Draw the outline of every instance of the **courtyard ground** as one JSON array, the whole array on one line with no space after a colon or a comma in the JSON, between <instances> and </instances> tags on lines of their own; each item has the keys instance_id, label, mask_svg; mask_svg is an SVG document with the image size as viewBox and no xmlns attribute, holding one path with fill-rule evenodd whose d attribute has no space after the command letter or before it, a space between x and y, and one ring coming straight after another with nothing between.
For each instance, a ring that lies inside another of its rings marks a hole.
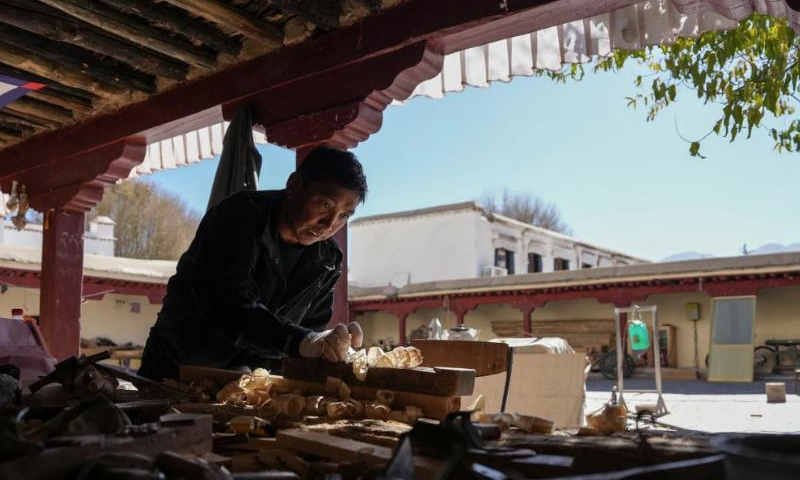
<instances>
[{"instance_id":1,"label":"courtyard ground","mask_svg":"<svg viewBox=\"0 0 800 480\"><path fill-rule=\"evenodd\" d=\"M776 376L747 383L713 383L702 380L663 380L664 399L670 413L658 419L663 423L677 428L709 432L747 432L800 433L800 395L794 393L794 376ZM655 390L655 381L651 378L628 378L624 384L624 398L631 411L637 404L655 404L657 397L655 393L638 393L634 390ZM591 412L599 408L610 399L612 388L616 383L592 373L587 381L586 413ZM766 403L765 382L785 382L787 391L786 403Z\"/></svg>"}]
</instances>

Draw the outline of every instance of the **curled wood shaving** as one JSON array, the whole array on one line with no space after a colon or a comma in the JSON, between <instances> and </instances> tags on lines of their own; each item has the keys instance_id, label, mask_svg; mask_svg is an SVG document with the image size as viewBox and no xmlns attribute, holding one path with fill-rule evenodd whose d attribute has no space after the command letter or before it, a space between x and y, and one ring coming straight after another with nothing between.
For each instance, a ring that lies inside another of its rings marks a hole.
<instances>
[{"instance_id":1,"label":"curled wood shaving","mask_svg":"<svg viewBox=\"0 0 800 480\"><path fill-rule=\"evenodd\" d=\"M395 399L395 395L393 391L389 390L378 390L376 393L376 402L380 404L384 405L388 407L391 407Z\"/></svg>"},{"instance_id":2,"label":"curled wood shaving","mask_svg":"<svg viewBox=\"0 0 800 480\"><path fill-rule=\"evenodd\" d=\"M377 403L369 403L365 405L365 417L369 419L387 420L389 416L390 411L389 407L383 404Z\"/></svg>"},{"instance_id":3,"label":"curled wood shaving","mask_svg":"<svg viewBox=\"0 0 800 480\"><path fill-rule=\"evenodd\" d=\"M290 394L286 394L282 395L278 395L274 400L274 407L278 414L291 418L297 417L301 415L306 405L306 398L301 396Z\"/></svg>"}]
</instances>

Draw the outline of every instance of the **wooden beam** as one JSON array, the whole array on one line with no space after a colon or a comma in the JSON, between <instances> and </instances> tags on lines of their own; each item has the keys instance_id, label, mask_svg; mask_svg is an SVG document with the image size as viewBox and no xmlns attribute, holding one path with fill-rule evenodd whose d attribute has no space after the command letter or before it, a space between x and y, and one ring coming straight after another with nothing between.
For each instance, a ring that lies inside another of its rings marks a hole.
<instances>
[{"instance_id":1,"label":"wooden beam","mask_svg":"<svg viewBox=\"0 0 800 480\"><path fill-rule=\"evenodd\" d=\"M137 0L100 0L124 13L139 16L164 29L178 32L197 44L204 44L218 51L232 55L238 55L242 47L237 40L210 26L196 20L177 9L149 1Z\"/></svg>"},{"instance_id":2,"label":"wooden beam","mask_svg":"<svg viewBox=\"0 0 800 480\"><path fill-rule=\"evenodd\" d=\"M18 28L0 23L0 38L3 43L15 46L34 54L40 55L63 66L80 72L101 82L121 88L138 90L148 93L155 93L155 82L152 76L138 72L125 65L114 62L107 62L101 63L100 59L82 49L71 45L53 41Z\"/></svg>"},{"instance_id":3,"label":"wooden beam","mask_svg":"<svg viewBox=\"0 0 800 480\"><path fill-rule=\"evenodd\" d=\"M470 369L450 368L435 368L419 367L411 369L393 368L370 368L364 381L360 381L354 376L351 365L340 363L333 363L320 359L292 358L285 358L283 364L283 378L316 382L324 382L328 376L340 378L349 385L377 388L387 388L399 391L418 393L440 396L463 396L472 394L475 381L475 371Z\"/></svg>"},{"instance_id":4,"label":"wooden beam","mask_svg":"<svg viewBox=\"0 0 800 480\"><path fill-rule=\"evenodd\" d=\"M496 342L468 341L438 340L413 340L412 345L421 351L423 358L423 366L434 367L453 367L474 369L478 377L501 373L506 371L509 348L508 344Z\"/></svg>"},{"instance_id":5,"label":"wooden beam","mask_svg":"<svg viewBox=\"0 0 800 480\"><path fill-rule=\"evenodd\" d=\"M341 11L341 3L338 1L296 0L270 0L270 3L305 20L313 23L325 30L331 30L339 25L339 18Z\"/></svg>"},{"instance_id":6,"label":"wooden beam","mask_svg":"<svg viewBox=\"0 0 800 480\"><path fill-rule=\"evenodd\" d=\"M10 123L20 124L22 126L29 128L33 130L39 130L46 126L18 115L13 114L6 109L2 109L0 112L0 121L4 121Z\"/></svg>"},{"instance_id":7,"label":"wooden beam","mask_svg":"<svg viewBox=\"0 0 800 480\"><path fill-rule=\"evenodd\" d=\"M6 44L0 44L0 56L3 62L40 76L49 78L67 86L91 92L104 97L116 96L125 93L124 89L99 82L93 78L81 72L65 68L61 65L41 55L32 53L17 47Z\"/></svg>"},{"instance_id":8,"label":"wooden beam","mask_svg":"<svg viewBox=\"0 0 800 480\"><path fill-rule=\"evenodd\" d=\"M61 124L67 123L73 120L72 112L63 108L31 98L22 97L7 105L14 111L26 114Z\"/></svg>"},{"instance_id":9,"label":"wooden beam","mask_svg":"<svg viewBox=\"0 0 800 480\"><path fill-rule=\"evenodd\" d=\"M58 208L67 212L84 212L94 207L102 198L104 188L113 185L119 180L128 177L131 169L143 161L147 148L143 138L131 138L102 147L74 158L66 158L0 179L0 187L9 192L13 180L26 184L30 205L41 212L51 208Z\"/></svg>"},{"instance_id":10,"label":"wooden beam","mask_svg":"<svg viewBox=\"0 0 800 480\"><path fill-rule=\"evenodd\" d=\"M58 128L62 123L56 121L23 111L16 107L15 102L10 103L3 108L3 112L7 114L22 120L29 124L50 129Z\"/></svg>"},{"instance_id":11,"label":"wooden beam","mask_svg":"<svg viewBox=\"0 0 800 480\"><path fill-rule=\"evenodd\" d=\"M216 24L240 33L250 39L271 49L276 49L282 46L283 40L283 32L277 27L231 4L215 0L162 0Z\"/></svg>"},{"instance_id":12,"label":"wooden beam","mask_svg":"<svg viewBox=\"0 0 800 480\"><path fill-rule=\"evenodd\" d=\"M383 466L392 458L393 453L391 448L379 446L346 438L336 437L322 433L306 431L297 429L291 430L278 430L277 437L278 444L290 450L294 450L329 459L341 463L361 463L371 466ZM422 480L439 479L445 467L444 461L418 455L414 455L414 478Z\"/></svg>"},{"instance_id":13,"label":"wooden beam","mask_svg":"<svg viewBox=\"0 0 800 480\"><path fill-rule=\"evenodd\" d=\"M0 74L9 76L26 81L40 83L46 86L44 90L48 90L55 94L62 96L67 96L76 100L85 102L90 106L92 101L96 100L101 97L93 93L88 91L70 87L56 82L51 79L39 76L32 73L4 63L0 63Z\"/></svg>"},{"instance_id":14,"label":"wooden beam","mask_svg":"<svg viewBox=\"0 0 800 480\"><path fill-rule=\"evenodd\" d=\"M31 3L27 0L0 0L0 21L29 31L53 40L77 46L115 59L147 73L175 80L185 80L189 67L184 63L152 51L140 48L128 42L100 32L85 23L66 18L62 12L37 3L35 11L30 9Z\"/></svg>"},{"instance_id":15,"label":"wooden beam","mask_svg":"<svg viewBox=\"0 0 800 480\"><path fill-rule=\"evenodd\" d=\"M44 89L37 90L33 90L27 93L26 97L38 100L52 105L56 105L68 110L84 113L91 111L91 102L87 102L82 99L62 94L56 94L52 90L48 90L46 86Z\"/></svg>"},{"instance_id":16,"label":"wooden beam","mask_svg":"<svg viewBox=\"0 0 800 480\"><path fill-rule=\"evenodd\" d=\"M386 54L416 42L430 41L438 45L455 35L502 20L522 19L511 29L507 24L504 31L519 34L530 31L555 20L563 22L608 10L608 4L589 2L578 12L573 3L548 0L517 0L503 4L507 8L500 8L496 0L409 0L392 8L366 18L354 25L341 28L297 45L280 49L158 94L149 99L53 132L33 137L0 151L0 175L8 174L23 165L29 166L59 156L67 156L146 131L153 135L158 135L158 125L167 124L213 107L271 91L278 97L280 88L287 87L303 79L317 76L321 83L328 71L345 68L372 57ZM482 34L471 37L476 46L482 44L486 37ZM327 83L326 87L334 97L338 85ZM349 82L362 81L356 77L349 77Z\"/></svg>"},{"instance_id":17,"label":"wooden beam","mask_svg":"<svg viewBox=\"0 0 800 480\"><path fill-rule=\"evenodd\" d=\"M126 40L178 59L187 63L206 69L213 69L216 64L215 56L201 51L187 41L168 35L163 31L142 23L131 25L132 18L111 8L92 0L38 0L71 16Z\"/></svg>"},{"instance_id":18,"label":"wooden beam","mask_svg":"<svg viewBox=\"0 0 800 480\"><path fill-rule=\"evenodd\" d=\"M8 121L7 117L5 118L0 115L0 126L7 130L10 129L15 131L18 136L28 135L36 131L36 128L18 121Z\"/></svg>"}]
</instances>

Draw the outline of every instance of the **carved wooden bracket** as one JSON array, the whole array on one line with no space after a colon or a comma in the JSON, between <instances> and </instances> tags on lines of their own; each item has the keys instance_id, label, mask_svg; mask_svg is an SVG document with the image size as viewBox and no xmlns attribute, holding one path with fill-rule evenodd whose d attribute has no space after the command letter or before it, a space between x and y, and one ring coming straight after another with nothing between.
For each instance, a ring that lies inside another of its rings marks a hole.
<instances>
[{"instance_id":1,"label":"carved wooden bracket","mask_svg":"<svg viewBox=\"0 0 800 480\"><path fill-rule=\"evenodd\" d=\"M324 144L345 148L353 148L379 130L382 124L382 112L393 100L405 100L420 83L441 72L444 57L424 42L417 42L387 54L367 59L294 84L277 95L273 92L251 99L250 103L256 112L259 123L265 126L266 135L270 142L282 146L295 149ZM230 112L237 103L224 108L225 112ZM296 104L284 105L293 98ZM290 119L284 118L291 113Z\"/></svg>"},{"instance_id":2,"label":"carved wooden bracket","mask_svg":"<svg viewBox=\"0 0 800 480\"><path fill-rule=\"evenodd\" d=\"M63 211L75 213L88 211L102 199L104 188L114 184L119 180L129 176L131 169L143 161L147 150L146 141L140 137L132 137L91 151L85 154L68 157L8 176L0 179L0 187L5 191L10 191L11 183L15 180L26 186L30 205L37 210L45 211L54 207Z\"/></svg>"}]
</instances>

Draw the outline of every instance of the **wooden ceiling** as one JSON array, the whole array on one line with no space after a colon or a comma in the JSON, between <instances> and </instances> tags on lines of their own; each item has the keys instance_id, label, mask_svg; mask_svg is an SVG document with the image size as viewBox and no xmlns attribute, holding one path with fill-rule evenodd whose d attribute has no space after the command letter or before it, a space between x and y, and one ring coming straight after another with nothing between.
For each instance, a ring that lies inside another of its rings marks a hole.
<instances>
[{"instance_id":1,"label":"wooden ceiling","mask_svg":"<svg viewBox=\"0 0 800 480\"><path fill-rule=\"evenodd\" d=\"M230 66L348 24L400 2L395 0L15 0L0 0L0 74L45 85L0 109L0 150L37 133L55 129L144 100L183 82L209 75Z\"/></svg>"}]
</instances>

